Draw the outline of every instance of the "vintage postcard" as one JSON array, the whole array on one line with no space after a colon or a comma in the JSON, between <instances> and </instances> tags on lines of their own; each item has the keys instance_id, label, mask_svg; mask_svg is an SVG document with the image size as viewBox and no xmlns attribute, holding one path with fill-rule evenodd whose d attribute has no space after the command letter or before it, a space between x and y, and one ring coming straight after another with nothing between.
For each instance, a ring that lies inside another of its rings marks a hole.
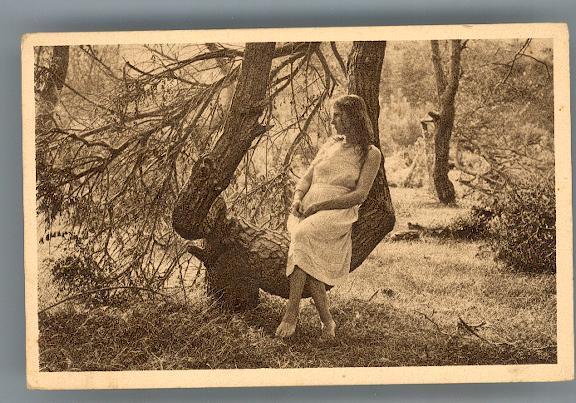
<instances>
[{"instance_id":1,"label":"vintage postcard","mask_svg":"<svg viewBox=\"0 0 576 403\"><path fill-rule=\"evenodd\" d=\"M151 388L559 381L574 378L571 157L568 37L566 24L485 25L27 34L22 39L23 127L27 374L29 389Z\"/></svg>"}]
</instances>

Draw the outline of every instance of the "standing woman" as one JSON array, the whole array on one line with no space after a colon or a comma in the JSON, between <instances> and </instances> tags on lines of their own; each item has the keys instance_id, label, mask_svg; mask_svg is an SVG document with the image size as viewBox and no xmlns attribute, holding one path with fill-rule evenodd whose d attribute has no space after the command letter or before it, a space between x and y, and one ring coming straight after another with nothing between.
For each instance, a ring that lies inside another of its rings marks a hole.
<instances>
[{"instance_id":1,"label":"standing woman","mask_svg":"<svg viewBox=\"0 0 576 403\"><path fill-rule=\"evenodd\" d=\"M331 138L322 147L306 173L297 184L287 225L291 238L287 264L287 274L290 284L289 299L285 313L275 335L288 338L295 332L303 289L307 283L322 323L322 338L335 338L336 325L330 313L325 285L334 285L337 279L349 273L352 252L351 227L358 218L359 207L367 197L380 166L381 154L377 147L369 143L373 131L364 100L357 95L346 95L333 102L332 123L341 140Z\"/></svg>"}]
</instances>

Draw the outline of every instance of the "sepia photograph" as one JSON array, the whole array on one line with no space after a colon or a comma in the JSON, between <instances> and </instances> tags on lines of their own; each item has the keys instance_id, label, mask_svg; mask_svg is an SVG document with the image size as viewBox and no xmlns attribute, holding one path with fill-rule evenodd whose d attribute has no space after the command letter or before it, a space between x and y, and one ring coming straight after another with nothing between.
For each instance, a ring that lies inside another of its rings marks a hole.
<instances>
[{"instance_id":1,"label":"sepia photograph","mask_svg":"<svg viewBox=\"0 0 576 403\"><path fill-rule=\"evenodd\" d=\"M334 385L357 384L547 381L573 379L572 201L571 184L568 31L564 24L512 24L502 25L327 28L28 34L22 41L26 309L28 386L46 389Z\"/></svg>"}]
</instances>

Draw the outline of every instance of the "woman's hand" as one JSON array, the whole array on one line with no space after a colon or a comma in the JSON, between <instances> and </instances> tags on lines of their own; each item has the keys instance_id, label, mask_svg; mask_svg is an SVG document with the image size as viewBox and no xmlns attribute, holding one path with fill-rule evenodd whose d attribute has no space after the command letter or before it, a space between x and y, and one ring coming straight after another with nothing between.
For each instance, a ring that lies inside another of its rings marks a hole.
<instances>
[{"instance_id":1,"label":"woman's hand","mask_svg":"<svg viewBox=\"0 0 576 403\"><path fill-rule=\"evenodd\" d=\"M305 218L310 216L316 213L321 210L322 210L320 203L312 203L303 213L303 215Z\"/></svg>"},{"instance_id":2,"label":"woman's hand","mask_svg":"<svg viewBox=\"0 0 576 403\"><path fill-rule=\"evenodd\" d=\"M299 218L302 218L303 213L302 210L302 204L300 199L295 199L297 200L294 200L291 206L290 211L291 214Z\"/></svg>"}]
</instances>

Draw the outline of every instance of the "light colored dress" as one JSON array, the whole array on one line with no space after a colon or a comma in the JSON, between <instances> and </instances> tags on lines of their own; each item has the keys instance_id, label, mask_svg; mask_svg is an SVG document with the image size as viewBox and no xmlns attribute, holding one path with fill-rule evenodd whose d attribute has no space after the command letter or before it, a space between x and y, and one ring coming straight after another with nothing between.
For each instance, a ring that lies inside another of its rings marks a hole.
<instances>
[{"instance_id":1,"label":"light colored dress","mask_svg":"<svg viewBox=\"0 0 576 403\"><path fill-rule=\"evenodd\" d=\"M286 273L288 277L294 270L295 265L316 279L328 285L334 285L339 278L349 273L352 250L352 242L351 237L352 225L358 218L359 205L346 209L322 210L304 219L290 215L287 224L291 239L288 256ZM344 141L329 139L319 152L306 173L302 178L296 188L304 188L310 183L308 190L302 200L302 205L304 212L310 204L328 200L349 192L355 189L361 168L360 156L353 147L347 147Z\"/></svg>"}]
</instances>

